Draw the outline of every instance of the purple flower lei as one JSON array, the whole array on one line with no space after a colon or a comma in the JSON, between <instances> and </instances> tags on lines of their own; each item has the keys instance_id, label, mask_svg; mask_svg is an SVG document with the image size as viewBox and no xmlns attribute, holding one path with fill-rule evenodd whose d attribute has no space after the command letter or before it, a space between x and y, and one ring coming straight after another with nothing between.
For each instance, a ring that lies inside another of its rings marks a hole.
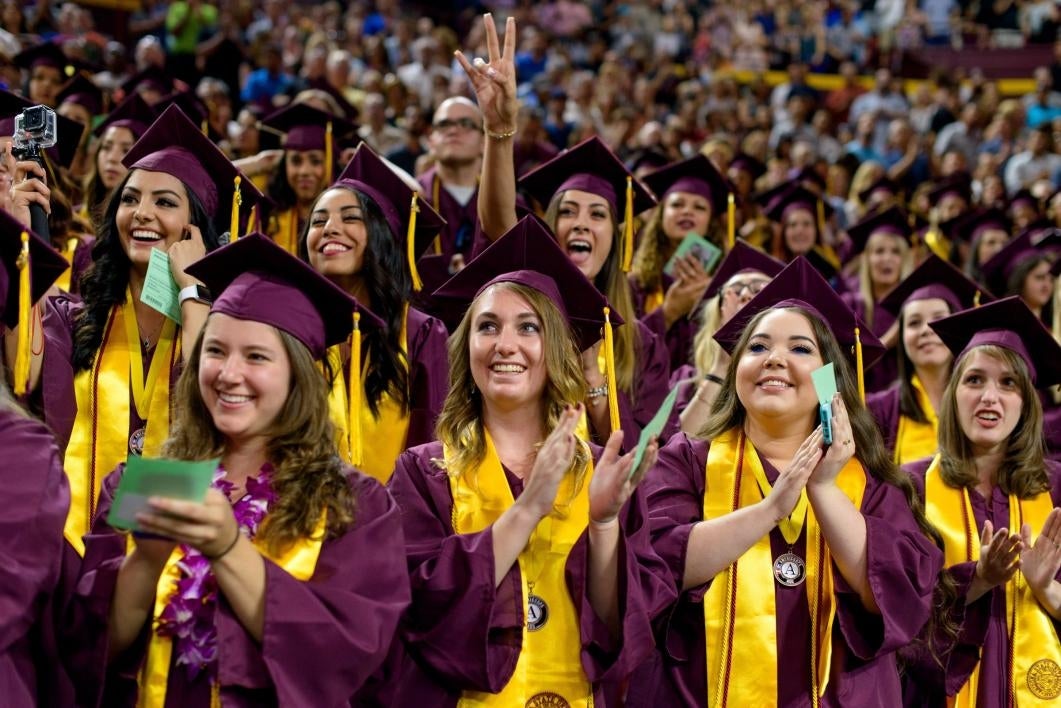
<instances>
[{"instance_id":1,"label":"purple flower lei","mask_svg":"<svg viewBox=\"0 0 1061 708\"><path fill-rule=\"evenodd\" d=\"M176 564L181 574L158 620L157 635L172 637L176 654L176 665L184 665L189 679L195 679L202 670L216 663L217 655L217 635L215 621L217 598L217 583L209 562L197 549L181 544L183 556ZM248 477L246 481L246 494L232 505L234 515L241 531L250 539L254 538L261 522L276 497L268 480L273 468L267 463L261 470L257 478ZM214 475L212 486L229 497L235 486L224 478L225 470L219 465Z\"/></svg>"}]
</instances>

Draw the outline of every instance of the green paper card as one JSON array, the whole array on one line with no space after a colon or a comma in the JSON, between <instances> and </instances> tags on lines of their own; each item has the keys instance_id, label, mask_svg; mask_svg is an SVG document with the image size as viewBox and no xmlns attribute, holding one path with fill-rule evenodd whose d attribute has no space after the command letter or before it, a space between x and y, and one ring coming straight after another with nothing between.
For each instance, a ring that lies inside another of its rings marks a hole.
<instances>
[{"instance_id":1,"label":"green paper card","mask_svg":"<svg viewBox=\"0 0 1061 708\"><path fill-rule=\"evenodd\" d=\"M812 372L812 379L820 404L820 419L825 445L832 445L832 419L831 402L838 390L836 381L834 364L831 362Z\"/></svg>"},{"instance_id":2,"label":"green paper card","mask_svg":"<svg viewBox=\"0 0 1061 708\"><path fill-rule=\"evenodd\" d=\"M706 273L711 274L723 252L716 246L694 232L688 232L671 258L664 267L664 271L668 276L672 276L675 262L691 254L697 257Z\"/></svg>"},{"instance_id":3,"label":"green paper card","mask_svg":"<svg viewBox=\"0 0 1061 708\"><path fill-rule=\"evenodd\" d=\"M168 254L158 248L152 249L149 264L141 294L141 301L169 318L178 324L181 324L181 312L179 302L179 290L171 272Z\"/></svg>"},{"instance_id":4,"label":"green paper card","mask_svg":"<svg viewBox=\"0 0 1061 708\"><path fill-rule=\"evenodd\" d=\"M155 496L198 502L203 501L220 460L188 461L160 458L149 458L130 455L107 518L108 524L115 528L139 530L135 516L148 508L148 499Z\"/></svg>"},{"instance_id":5,"label":"green paper card","mask_svg":"<svg viewBox=\"0 0 1061 708\"><path fill-rule=\"evenodd\" d=\"M675 405L680 385L676 385L672 389L655 415L642 430L634 455L633 463L630 474L631 478L641 465L647 446L652 438L659 436L667 422Z\"/></svg>"}]
</instances>

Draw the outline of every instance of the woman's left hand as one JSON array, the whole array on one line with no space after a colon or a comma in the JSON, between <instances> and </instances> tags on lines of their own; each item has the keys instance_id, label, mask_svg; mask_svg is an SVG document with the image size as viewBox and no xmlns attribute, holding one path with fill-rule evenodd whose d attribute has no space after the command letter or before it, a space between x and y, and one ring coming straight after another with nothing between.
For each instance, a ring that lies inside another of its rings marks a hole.
<instances>
[{"instance_id":1,"label":"woman's left hand","mask_svg":"<svg viewBox=\"0 0 1061 708\"><path fill-rule=\"evenodd\" d=\"M227 549L239 532L229 499L220 491L211 487L202 503L153 496L149 501L149 511L138 514L136 518L143 531L165 537L194 548L207 557L217 556Z\"/></svg>"},{"instance_id":2,"label":"woman's left hand","mask_svg":"<svg viewBox=\"0 0 1061 708\"><path fill-rule=\"evenodd\" d=\"M1061 568L1061 509L1055 507L1049 514L1038 537L1033 545L1031 537L1032 531L1028 524L1024 524L1021 529L1021 536L1025 550L1021 553L1019 562L1021 571L1027 580L1030 587L1034 590L1042 591L1052 583Z\"/></svg>"},{"instance_id":3,"label":"woman's left hand","mask_svg":"<svg viewBox=\"0 0 1061 708\"><path fill-rule=\"evenodd\" d=\"M595 466L589 489L590 521L597 524L605 524L615 520L620 510L629 498L648 470L655 463L658 451L658 441L652 440L647 447L639 467L631 474L636 449L620 456L623 439L622 431L613 431L598 462Z\"/></svg>"},{"instance_id":4,"label":"woman's left hand","mask_svg":"<svg viewBox=\"0 0 1061 708\"><path fill-rule=\"evenodd\" d=\"M170 261L170 271L179 289L198 283L196 279L186 274L185 269L206 255L206 250L200 229L196 225L189 224L185 226L184 235L182 239L170 245L167 250Z\"/></svg>"},{"instance_id":5,"label":"woman's left hand","mask_svg":"<svg viewBox=\"0 0 1061 708\"><path fill-rule=\"evenodd\" d=\"M808 480L808 487L816 485L825 485L834 483L840 471L856 453L856 447L848 413L841 396L838 392L834 397L832 403L832 443L824 449L824 455Z\"/></svg>"}]
</instances>

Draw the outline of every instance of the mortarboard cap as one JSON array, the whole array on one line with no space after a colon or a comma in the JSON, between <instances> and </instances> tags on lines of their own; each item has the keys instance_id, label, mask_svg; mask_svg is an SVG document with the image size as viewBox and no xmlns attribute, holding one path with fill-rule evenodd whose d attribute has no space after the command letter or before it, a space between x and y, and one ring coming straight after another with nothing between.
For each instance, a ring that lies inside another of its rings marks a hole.
<instances>
[{"instance_id":1,"label":"mortarboard cap","mask_svg":"<svg viewBox=\"0 0 1061 708\"><path fill-rule=\"evenodd\" d=\"M304 103L293 103L274 112L260 122L260 126L273 132L283 134L282 145L284 149L297 151L324 150L326 154L325 169L325 183L331 182L336 143L343 144L356 133L356 126L342 117L323 111Z\"/></svg>"},{"instance_id":2,"label":"mortarboard cap","mask_svg":"<svg viewBox=\"0 0 1061 708\"><path fill-rule=\"evenodd\" d=\"M770 277L774 277L784 269L785 264L751 245L742 239L738 239L718 267L712 278L702 299L707 299L716 295L730 278L740 273L749 272L758 272Z\"/></svg>"},{"instance_id":3,"label":"mortarboard cap","mask_svg":"<svg viewBox=\"0 0 1061 708\"><path fill-rule=\"evenodd\" d=\"M787 184L788 188L781 191L771 199L765 214L772 220L779 223L783 222L785 216L790 209L802 208L807 210L813 215L820 216L822 221L827 218L833 213L834 209L818 195L799 184ZM819 231L822 225L818 223Z\"/></svg>"},{"instance_id":4,"label":"mortarboard cap","mask_svg":"<svg viewBox=\"0 0 1061 708\"><path fill-rule=\"evenodd\" d=\"M173 93L176 89L177 83L174 76L161 67L151 65L138 72L124 82L121 87L124 94L128 95L142 91L153 91L163 96Z\"/></svg>"},{"instance_id":5,"label":"mortarboard cap","mask_svg":"<svg viewBox=\"0 0 1061 708\"><path fill-rule=\"evenodd\" d=\"M874 181L865 189L859 192L858 197L864 203L868 202L873 195L878 191L888 193L889 196L896 197L900 194L901 190L894 180L886 176L882 176Z\"/></svg>"},{"instance_id":6,"label":"mortarboard cap","mask_svg":"<svg viewBox=\"0 0 1061 708\"><path fill-rule=\"evenodd\" d=\"M1019 355L1027 363L1034 385L1038 388L1045 388L1061 382L1061 347L1042 323L1016 295L973 309L963 311L930 323L931 327L958 360L974 347L985 345L993 345L1005 348Z\"/></svg>"},{"instance_id":7,"label":"mortarboard cap","mask_svg":"<svg viewBox=\"0 0 1061 708\"><path fill-rule=\"evenodd\" d=\"M209 113L205 104L190 90L178 90L163 97L152 106L156 116L162 114L171 104L179 107L189 119L202 127L203 122L208 118Z\"/></svg>"},{"instance_id":8,"label":"mortarboard cap","mask_svg":"<svg viewBox=\"0 0 1061 708\"><path fill-rule=\"evenodd\" d=\"M929 191L927 195L930 205L934 207L947 195L956 195L962 197L966 203L971 203L971 184L970 179L967 173L959 173L942 181Z\"/></svg>"},{"instance_id":9,"label":"mortarboard cap","mask_svg":"<svg viewBox=\"0 0 1061 708\"><path fill-rule=\"evenodd\" d=\"M994 299L983 287L968 278L956 268L934 254L930 254L927 259L896 286L880 302L880 306L897 317L907 302L939 298L946 301L952 313L989 302Z\"/></svg>"},{"instance_id":10,"label":"mortarboard cap","mask_svg":"<svg viewBox=\"0 0 1061 708\"><path fill-rule=\"evenodd\" d=\"M754 181L766 173L766 166L758 159L744 152L737 154L731 161L729 165L730 170L736 169L748 172L752 177Z\"/></svg>"},{"instance_id":11,"label":"mortarboard cap","mask_svg":"<svg viewBox=\"0 0 1061 708\"><path fill-rule=\"evenodd\" d=\"M24 50L12 58L16 66L27 69L31 69L40 66L48 66L58 69L66 79L72 78L81 65L77 62L67 57L60 45L54 42L44 42Z\"/></svg>"},{"instance_id":12,"label":"mortarboard cap","mask_svg":"<svg viewBox=\"0 0 1061 708\"><path fill-rule=\"evenodd\" d=\"M241 204L248 208L262 199L262 194L177 106L171 105L160 115L123 158L122 164L131 169L142 169L169 174L181 180L202 203L209 216L214 220L227 206L231 211L230 238L234 240L239 233L239 208Z\"/></svg>"},{"instance_id":13,"label":"mortarboard cap","mask_svg":"<svg viewBox=\"0 0 1061 708\"><path fill-rule=\"evenodd\" d=\"M1008 208L1011 209L1020 204L1024 204L1030 206L1037 212L1041 212L1041 201L1027 188L1020 188L1008 202Z\"/></svg>"},{"instance_id":14,"label":"mortarboard cap","mask_svg":"<svg viewBox=\"0 0 1061 708\"><path fill-rule=\"evenodd\" d=\"M901 237L909 243L911 239L910 221L907 213L896 205L873 213L847 229L852 242L853 248L849 257L853 257L864 250L871 236L877 233L884 233Z\"/></svg>"},{"instance_id":15,"label":"mortarboard cap","mask_svg":"<svg viewBox=\"0 0 1061 708\"><path fill-rule=\"evenodd\" d=\"M387 162L376 154L366 143L362 142L355 151L354 155L332 187L341 186L355 189L371 197L380 209L396 242L402 247L410 269L415 289L420 290L420 280L415 263L432 242L445 224L445 220L401 178Z\"/></svg>"},{"instance_id":16,"label":"mortarboard cap","mask_svg":"<svg viewBox=\"0 0 1061 708\"><path fill-rule=\"evenodd\" d=\"M1010 231L1010 222L1007 216L1001 209L993 208L979 209L956 218L949 230L949 237L971 243L985 230L994 229L1005 231L1008 235Z\"/></svg>"},{"instance_id":17,"label":"mortarboard cap","mask_svg":"<svg viewBox=\"0 0 1061 708\"><path fill-rule=\"evenodd\" d=\"M637 173L639 169L655 170L664 167L670 162L668 158L664 153L652 148L644 148L635 152L626 162L628 169L632 172Z\"/></svg>"},{"instance_id":18,"label":"mortarboard cap","mask_svg":"<svg viewBox=\"0 0 1061 708\"><path fill-rule=\"evenodd\" d=\"M823 193L826 188L826 181L818 171L810 166L804 166L798 170L791 177L790 182L798 184L811 191L817 194Z\"/></svg>"},{"instance_id":19,"label":"mortarboard cap","mask_svg":"<svg viewBox=\"0 0 1061 708\"><path fill-rule=\"evenodd\" d=\"M817 316L833 333L857 377L860 395L864 396L863 371L878 360L885 352L885 347L865 324L839 296L808 260L801 256L794 260L722 327L715 333L714 338L727 352L732 353L746 326L754 316L763 310L788 307L802 307Z\"/></svg>"},{"instance_id":20,"label":"mortarboard cap","mask_svg":"<svg viewBox=\"0 0 1061 708\"><path fill-rule=\"evenodd\" d=\"M656 205L656 201L649 189L629 171L610 149L598 137L593 136L524 174L519 180L519 186L525 190L544 207L558 193L573 189L598 195L610 204L624 228L621 245L622 251L621 265L624 272L629 271L633 256L634 216Z\"/></svg>"},{"instance_id":21,"label":"mortarboard cap","mask_svg":"<svg viewBox=\"0 0 1061 708\"><path fill-rule=\"evenodd\" d=\"M81 106L93 116L103 113L103 91L91 81L84 72L78 72L60 91L57 95L57 106L67 102L73 103Z\"/></svg>"},{"instance_id":22,"label":"mortarboard cap","mask_svg":"<svg viewBox=\"0 0 1061 708\"><path fill-rule=\"evenodd\" d=\"M355 312L360 322L382 329L383 322L343 290L260 233L255 233L215 250L187 268L185 272L202 281L215 297L210 313L219 312L236 318L269 324L293 336L305 345L316 359L322 358L327 347L344 342L354 328Z\"/></svg>"},{"instance_id":23,"label":"mortarboard cap","mask_svg":"<svg viewBox=\"0 0 1061 708\"><path fill-rule=\"evenodd\" d=\"M106 118L98 124L93 132L97 136L101 136L110 127L124 127L132 133L135 139L139 139L146 131L157 115L138 93L132 93L110 112Z\"/></svg>"},{"instance_id":24,"label":"mortarboard cap","mask_svg":"<svg viewBox=\"0 0 1061 708\"><path fill-rule=\"evenodd\" d=\"M719 218L726 207L727 197L733 190L727 181L707 158L700 154L691 158L671 164L645 175L643 181L661 201L672 191L692 193L707 199L711 205L713 218Z\"/></svg>"},{"instance_id":25,"label":"mortarboard cap","mask_svg":"<svg viewBox=\"0 0 1061 708\"><path fill-rule=\"evenodd\" d=\"M1035 258L1051 256L1051 245L1055 248L1059 239L1055 232L1047 232L1045 236L1040 237L1037 243L1033 243L1032 233L1026 230L1019 236L1011 240L984 264L981 269L986 283L997 295L1004 295L1009 278L1021 264Z\"/></svg>"}]
</instances>

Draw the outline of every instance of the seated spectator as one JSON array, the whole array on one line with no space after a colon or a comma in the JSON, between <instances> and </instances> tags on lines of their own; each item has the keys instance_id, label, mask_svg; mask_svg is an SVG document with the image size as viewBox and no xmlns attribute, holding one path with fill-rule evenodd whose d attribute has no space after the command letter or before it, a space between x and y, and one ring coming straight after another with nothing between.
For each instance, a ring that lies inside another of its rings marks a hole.
<instances>
[{"instance_id":1,"label":"seated spectator","mask_svg":"<svg viewBox=\"0 0 1061 708\"><path fill-rule=\"evenodd\" d=\"M1004 175L1007 192L1011 196L1024 187L1028 187L1035 181L1041 179L1052 179L1053 175L1061 168L1061 156L1054 151L1052 128L1049 124L1043 124L1032 131L1029 137L1027 149L1014 155L1005 166Z\"/></svg>"}]
</instances>

